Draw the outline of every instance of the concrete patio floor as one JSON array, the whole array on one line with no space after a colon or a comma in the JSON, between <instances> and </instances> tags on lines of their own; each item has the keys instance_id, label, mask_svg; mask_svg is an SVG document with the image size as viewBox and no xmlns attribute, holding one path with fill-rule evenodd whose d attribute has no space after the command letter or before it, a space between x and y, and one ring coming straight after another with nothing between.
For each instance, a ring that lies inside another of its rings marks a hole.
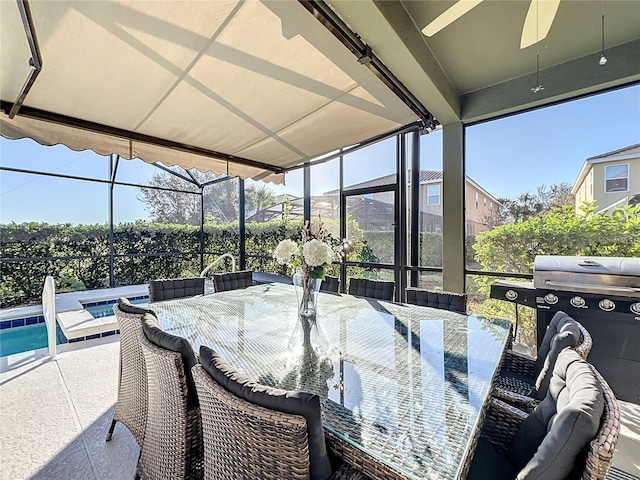
<instances>
[{"instance_id":1,"label":"concrete patio floor","mask_svg":"<svg viewBox=\"0 0 640 480\"><path fill-rule=\"evenodd\" d=\"M59 479L106 480L132 479L139 451L137 444L127 429L118 423L111 442L105 442L105 436L111 421L116 398L118 374L119 336L85 342L81 348L64 351L53 361L46 361L32 352L0 358L0 476L1 480L34 479L55 480ZM607 478L624 480L640 478L640 406L621 402L622 430L616 453L613 460L614 469Z\"/></svg>"}]
</instances>

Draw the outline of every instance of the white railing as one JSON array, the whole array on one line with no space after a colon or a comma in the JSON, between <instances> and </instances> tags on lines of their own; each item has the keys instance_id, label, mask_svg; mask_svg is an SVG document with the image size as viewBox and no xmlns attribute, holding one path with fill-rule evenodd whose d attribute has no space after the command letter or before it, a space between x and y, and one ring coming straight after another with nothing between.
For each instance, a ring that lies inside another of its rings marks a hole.
<instances>
[{"instance_id":1,"label":"white railing","mask_svg":"<svg viewBox=\"0 0 640 480\"><path fill-rule=\"evenodd\" d=\"M223 254L218 257L211 263L200 273L200 277L205 277L207 272L218 263L223 259L226 257L231 258L232 262L232 272L235 272L236 268L236 264L235 257L229 253L224 253L226 254Z\"/></svg>"},{"instance_id":2,"label":"white railing","mask_svg":"<svg viewBox=\"0 0 640 480\"><path fill-rule=\"evenodd\" d=\"M54 358L56 354L56 319L55 296L55 282L52 276L46 276L42 296L42 301L43 313L47 330L49 357Z\"/></svg>"}]
</instances>

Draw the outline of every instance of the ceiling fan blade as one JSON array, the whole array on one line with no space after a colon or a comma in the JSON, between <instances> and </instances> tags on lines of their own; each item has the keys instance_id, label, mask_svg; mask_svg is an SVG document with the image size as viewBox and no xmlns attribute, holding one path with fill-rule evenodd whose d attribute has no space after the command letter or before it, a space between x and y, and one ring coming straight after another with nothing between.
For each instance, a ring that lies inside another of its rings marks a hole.
<instances>
[{"instance_id":1,"label":"ceiling fan blade","mask_svg":"<svg viewBox=\"0 0 640 480\"><path fill-rule=\"evenodd\" d=\"M546 38L553 22L561 0L532 0L523 26L520 48L524 49Z\"/></svg>"},{"instance_id":2,"label":"ceiling fan blade","mask_svg":"<svg viewBox=\"0 0 640 480\"><path fill-rule=\"evenodd\" d=\"M484 0L460 0L453 5L423 28L422 33L427 36L431 37L481 3Z\"/></svg>"}]
</instances>

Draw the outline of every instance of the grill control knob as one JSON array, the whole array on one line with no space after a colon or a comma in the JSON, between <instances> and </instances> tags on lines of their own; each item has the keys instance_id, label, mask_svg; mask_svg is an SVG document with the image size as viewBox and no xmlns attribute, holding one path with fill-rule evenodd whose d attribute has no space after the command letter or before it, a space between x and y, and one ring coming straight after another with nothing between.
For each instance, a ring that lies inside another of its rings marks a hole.
<instances>
[{"instance_id":1,"label":"grill control knob","mask_svg":"<svg viewBox=\"0 0 640 480\"><path fill-rule=\"evenodd\" d=\"M583 298L579 296L574 296L570 301L571 305L572 305L575 307L584 307L586 302L585 302L584 298Z\"/></svg>"},{"instance_id":2,"label":"grill control knob","mask_svg":"<svg viewBox=\"0 0 640 480\"><path fill-rule=\"evenodd\" d=\"M614 302L610 300L605 298L599 302L599 306L602 310L607 311L611 311L615 309L615 304Z\"/></svg>"},{"instance_id":3,"label":"grill control knob","mask_svg":"<svg viewBox=\"0 0 640 480\"><path fill-rule=\"evenodd\" d=\"M519 294L515 291L510 289L505 292L505 297L509 300L513 301L513 300L517 299L518 295Z\"/></svg>"},{"instance_id":4,"label":"grill control knob","mask_svg":"<svg viewBox=\"0 0 640 480\"><path fill-rule=\"evenodd\" d=\"M551 293L549 293L544 296L544 298L545 302L549 304L556 304L558 301L558 297L555 295Z\"/></svg>"},{"instance_id":5,"label":"grill control knob","mask_svg":"<svg viewBox=\"0 0 640 480\"><path fill-rule=\"evenodd\" d=\"M632 313L640 315L640 302L636 303L631 304L630 309Z\"/></svg>"}]
</instances>

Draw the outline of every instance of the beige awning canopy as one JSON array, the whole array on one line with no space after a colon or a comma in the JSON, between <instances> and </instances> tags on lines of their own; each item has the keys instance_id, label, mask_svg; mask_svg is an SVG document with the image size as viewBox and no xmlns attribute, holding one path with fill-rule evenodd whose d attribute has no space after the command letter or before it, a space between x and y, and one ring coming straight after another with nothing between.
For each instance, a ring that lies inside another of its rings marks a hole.
<instances>
[{"instance_id":1,"label":"beige awning canopy","mask_svg":"<svg viewBox=\"0 0 640 480\"><path fill-rule=\"evenodd\" d=\"M127 159L138 157L149 163L156 162L281 183L283 170L318 156L415 122L419 117L297 1L59 1L29 1L43 67L17 116L10 120L6 112L0 115L1 136L11 139L30 137L44 145L61 143L75 150L91 149L100 154L118 154ZM1 32L0 93L4 108L15 101L29 74L30 50L16 2L0 2Z\"/></svg>"}]
</instances>

